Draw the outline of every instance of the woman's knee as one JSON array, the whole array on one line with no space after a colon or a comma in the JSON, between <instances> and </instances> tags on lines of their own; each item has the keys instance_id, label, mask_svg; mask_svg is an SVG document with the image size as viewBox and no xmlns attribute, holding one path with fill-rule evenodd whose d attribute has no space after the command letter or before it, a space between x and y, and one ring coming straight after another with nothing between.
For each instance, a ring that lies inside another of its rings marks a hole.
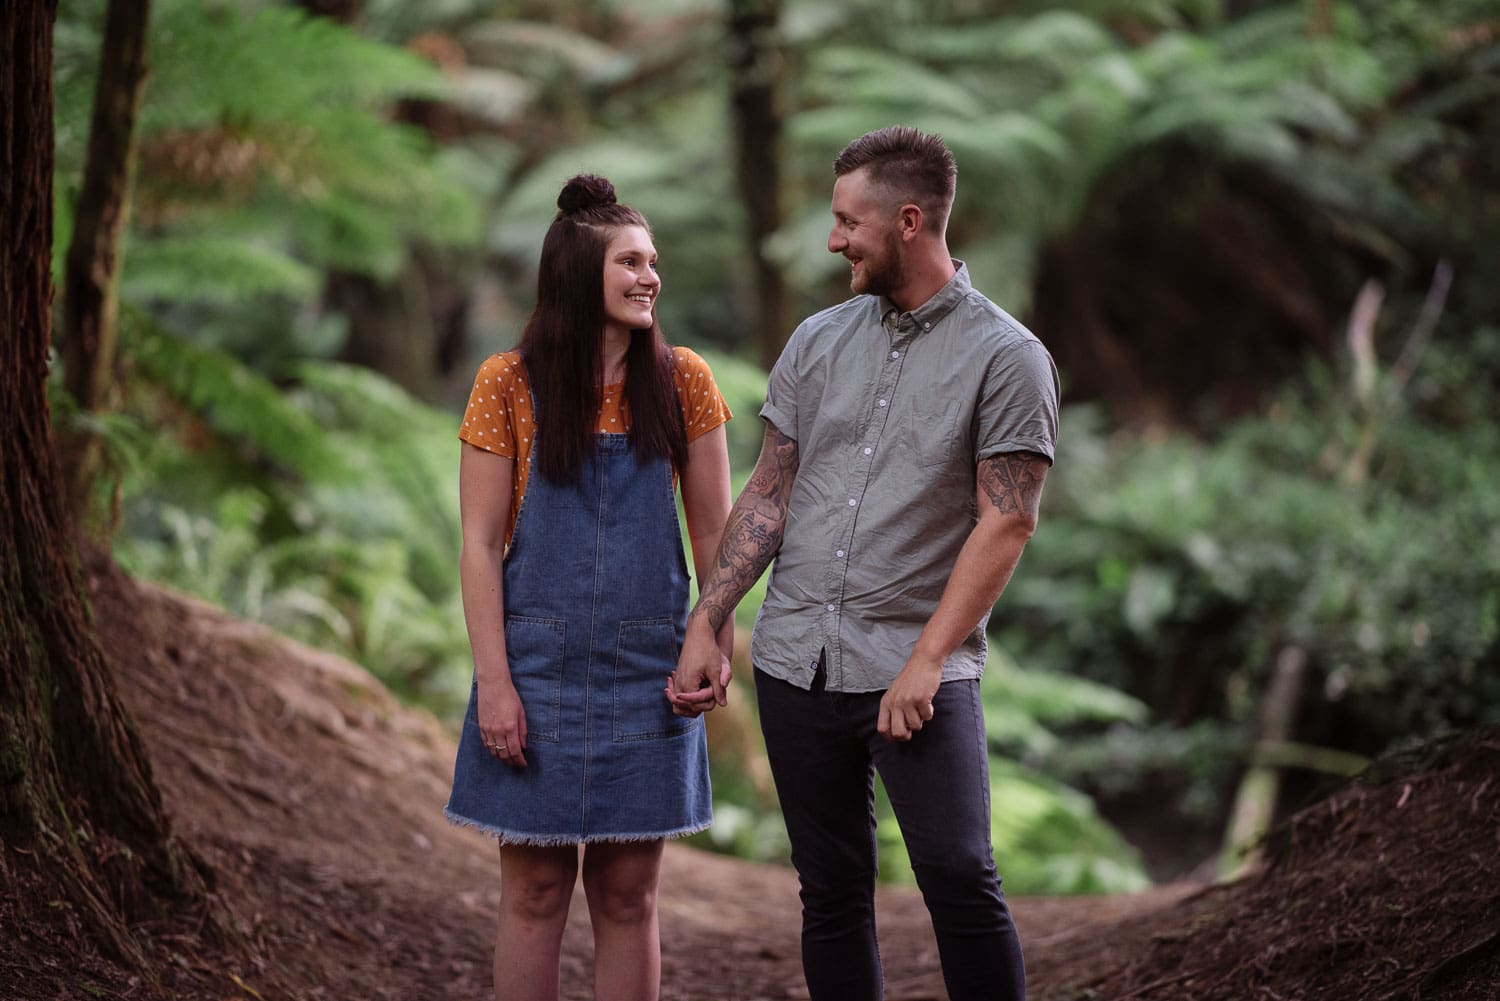
<instances>
[{"instance_id":1,"label":"woman's knee","mask_svg":"<svg viewBox=\"0 0 1500 1001\"><path fill-rule=\"evenodd\" d=\"M633 925L653 920L656 913L659 878L659 852L618 852L607 849L600 851L589 849L594 855L585 859L583 882L591 914L612 924Z\"/></svg>"},{"instance_id":2,"label":"woman's knee","mask_svg":"<svg viewBox=\"0 0 1500 1001\"><path fill-rule=\"evenodd\" d=\"M570 848L563 851L505 851L502 857L502 908L512 914L531 921L549 921L567 913L577 876L576 849Z\"/></svg>"}]
</instances>

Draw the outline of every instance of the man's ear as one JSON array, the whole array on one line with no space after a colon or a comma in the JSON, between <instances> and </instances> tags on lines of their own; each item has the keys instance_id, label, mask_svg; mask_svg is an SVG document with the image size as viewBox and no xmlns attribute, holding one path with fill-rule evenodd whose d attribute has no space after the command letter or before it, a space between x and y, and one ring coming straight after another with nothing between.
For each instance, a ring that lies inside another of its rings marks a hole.
<instances>
[{"instance_id":1,"label":"man's ear","mask_svg":"<svg viewBox=\"0 0 1500 1001\"><path fill-rule=\"evenodd\" d=\"M899 208L897 221L899 233L903 241L909 241L913 239L921 232L925 222L925 216L921 207L914 203L906 203Z\"/></svg>"}]
</instances>

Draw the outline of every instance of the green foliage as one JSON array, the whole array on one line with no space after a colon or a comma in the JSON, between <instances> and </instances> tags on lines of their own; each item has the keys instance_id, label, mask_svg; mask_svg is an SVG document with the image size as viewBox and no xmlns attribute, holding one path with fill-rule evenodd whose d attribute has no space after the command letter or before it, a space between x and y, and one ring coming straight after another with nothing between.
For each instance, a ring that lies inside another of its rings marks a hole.
<instances>
[{"instance_id":1,"label":"green foliage","mask_svg":"<svg viewBox=\"0 0 1500 1001\"><path fill-rule=\"evenodd\" d=\"M122 289L123 297L133 301L167 300L179 303L206 302L229 305L265 295L305 298L316 292L321 276L315 269L252 237L243 238L197 233L146 241L125 251L131 264Z\"/></svg>"},{"instance_id":2,"label":"green foliage","mask_svg":"<svg viewBox=\"0 0 1500 1001\"><path fill-rule=\"evenodd\" d=\"M305 298L312 290L311 264L389 276L400 267L408 241L418 238L437 244L468 244L478 239L475 179L459 157L441 156L425 134L391 120L388 108L399 99L443 97L449 86L436 69L409 53L362 37L331 21L272 3L247 12L236 5L164 0L154 5L148 47L151 68L139 121L140 165L124 292L142 302L206 297L228 302L267 293ZM79 0L60 15L57 81L59 230L53 249L64 254L92 103L103 5Z\"/></svg>"},{"instance_id":3,"label":"green foliage","mask_svg":"<svg viewBox=\"0 0 1500 1001\"><path fill-rule=\"evenodd\" d=\"M302 475L332 475L349 468L340 455L326 443L315 420L283 396L279 387L227 353L196 346L169 334L141 311L129 311L123 328L129 353L139 375L158 387L179 404L186 407L215 434L247 445L260 455Z\"/></svg>"},{"instance_id":4,"label":"green foliage","mask_svg":"<svg viewBox=\"0 0 1500 1001\"><path fill-rule=\"evenodd\" d=\"M1335 0L1327 32L1313 30L1310 4L1153 0L1008 3L788 0L778 38L787 44L785 227L768 241L806 313L846 294L844 262L824 250L831 157L853 135L900 119L943 134L958 154L963 178L949 240L981 289L1022 314L1041 247L1075 225L1096 193L1137 156L1187 143L1208 161L1251 163L1290 182L1336 231L1397 271L1441 251L1459 265L1451 318L1395 400L1352 397L1338 372L1318 371L1266 416L1237 423L1208 443L1172 435L1146 441L1114 432L1086 410L1070 410L1040 532L992 623L998 643L983 689L993 750L1048 769L1049 778L995 758L996 843L1008 888L1039 893L1138 886L1132 856L1060 779L1116 794L1153 768L1186 773L1188 812L1210 818L1244 746L1268 664L1281 644L1303 646L1316 680L1304 738L1372 750L1398 734L1492 719L1500 703L1495 482L1500 481L1500 328L1484 266L1500 249L1492 208L1471 194L1493 188L1492 113L1500 71L1489 36L1493 0ZM582 169L606 173L652 219L667 282L661 317L671 340L703 346L737 417L727 429L737 482L760 451L762 373L735 361L751 279L732 167L719 7L693 0L575 4L367 3L364 35L283 3L156 2L134 207L124 264L126 406L122 414L80 415L55 396L56 419L100 432L122 485L120 558L130 567L364 662L396 690L447 712L464 697L470 668L457 592L456 423L364 373L328 364L345 331L317 300L327 269L402 274L412 245L456 246L503 305L472 323L485 341L529 303L537 251L563 178ZM57 255L66 251L91 109L103 0L63 0L56 29ZM757 857L784 852L778 824L749 793L728 788L714 838ZM422 31L457 49L462 67L440 71L400 47ZM444 144L400 122L429 104L443 106ZM887 817L881 834L888 872L904 871ZM762 591L740 607L747 626Z\"/></svg>"},{"instance_id":5,"label":"green foliage","mask_svg":"<svg viewBox=\"0 0 1500 1001\"><path fill-rule=\"evenodd\" d=\"M1098 815L1091 800L1080 792L1004 758L990 758L991 835L998 867L1008 892L1019 895L1043 895L1135 892L1151 885L1135 851ZM899 827L883 789L877 795L877 835L881 881L910 885L915 882Z\"/></svg>"},{"instance_id":6,"label":"green foliage","mask_svg":"<svg viewBox=\"0 0 1500 1001\"><path fill-rule=\"evenodd\" d=\"M981 686L987 732L991 746L999 753L1008 753L1023 758L1049 755L1064 743L1056 731L1086 724L1145 723L1150 715L1145 704L1125 693L1077 676L1034 669L1023 671L1010 656L992 642Z\"/></svg>"},{"instance_id":7,"label":"green foliage","mask_svg":"<svg viewBox=\"0 0 1500 1001\"><path fill-rule=\"evenodd\" d=\"M192 346L152 329L134 354L139 364L134 417L167 432L139 437L122 486L124 527L115 552L122 565L362 663L394 690L444 713L454 712L467 695L470 661L457 585L457 445L451 418L418 403L383 379L363 370L324 362L304 364L281 391L228 355Z\"/></svg>"},{"instance_id":8,"label":"green foliage","mask_svg":"<svg viewBox=\"0 0 1500 1001\"><path fill-rule=\"evenodd\" d=\"M1467 726L1500 718L1500 676L1492 670L1500 647L1500 530L1500 501L1491 486L1500 480L1500 435L1491 422L1444 428L1408 414L1361 419L1325 389L1289 399L1271 416L1240 421L1212 445L1179 437L1148 443L1107 436L1080 411L1068 414L1067 453L1049 481L1044 527L1028 551L1027 567L1001 605L1004 633L1023 662L1090 677L1141 695L1159 715L1214 716L1239 729L1249 726L1276 649L1289 643L1304 649L1319 682L1303 718L1315 740L1364 751L1378 750L1400 735ZM1363 447L1373 441L1367 475L1356 476Z\"/></svg>"}]
</instances>

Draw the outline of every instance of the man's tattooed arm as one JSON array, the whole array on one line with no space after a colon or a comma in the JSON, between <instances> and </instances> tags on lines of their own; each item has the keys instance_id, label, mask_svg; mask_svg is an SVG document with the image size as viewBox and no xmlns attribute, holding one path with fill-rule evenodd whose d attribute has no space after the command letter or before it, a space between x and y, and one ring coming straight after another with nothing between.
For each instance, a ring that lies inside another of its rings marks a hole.
<instances>
[{"instance_id":1,"label":"man's tattooed arm","mask_svg":"<svg viewBox=\"0 0 1500 1001\"><path fill-rule=\"evenodd\" d=\"M780 550L790 494L798 466L798 444L768 422L761 454L752 475L730 511L712 574L701 586L700 598L693 614L705 615L716 632Z\"/></svg>"},{"instance_id":2,"label":"man's tattooed arm","mask_svg":"<svg viewBox=\"0 0 1500 1001\"><path fill-rule=\"evenodd\" d=\"M1029 452L1003 453L980 460L977 470L977 481L981 498L986 498L999 513L1026 517L1035 522L1038 516L1042 488L1049 465L1045 457Z\"/></svg>"}]
</instances>

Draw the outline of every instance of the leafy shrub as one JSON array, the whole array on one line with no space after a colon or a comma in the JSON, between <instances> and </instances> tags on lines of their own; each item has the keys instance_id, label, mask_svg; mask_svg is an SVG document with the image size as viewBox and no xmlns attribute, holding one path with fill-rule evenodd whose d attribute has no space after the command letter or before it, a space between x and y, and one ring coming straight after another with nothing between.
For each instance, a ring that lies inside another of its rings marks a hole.
<instances>
[{"instance_id":1,"label":"leafy shrub","mask_svg":"<svg viewBox=\"0 0 1500 1001\"><path fill-rule=\"evenodd\" d=\"M1267 417L1239 421L1212 444L1174 435L1155 442L1106 433L1087 409L1067 414L1066 452L1049 481L1043 525L999 611L1001 633L1024 663L1098 680L1144 698L1158 719L1181 723L1204 716L1243 730L1252 721L1276 651L1289 644L1304 650L1317 684L1303 717L1302 738L1369 753L1408 734L1470 726L1500 718L1500 576L1500 493L1500 431L1489 421L1448 428L1409 414L1384 420L1349 409L1337 393L1289 397Z\"/></svg>"}]
</instances>

